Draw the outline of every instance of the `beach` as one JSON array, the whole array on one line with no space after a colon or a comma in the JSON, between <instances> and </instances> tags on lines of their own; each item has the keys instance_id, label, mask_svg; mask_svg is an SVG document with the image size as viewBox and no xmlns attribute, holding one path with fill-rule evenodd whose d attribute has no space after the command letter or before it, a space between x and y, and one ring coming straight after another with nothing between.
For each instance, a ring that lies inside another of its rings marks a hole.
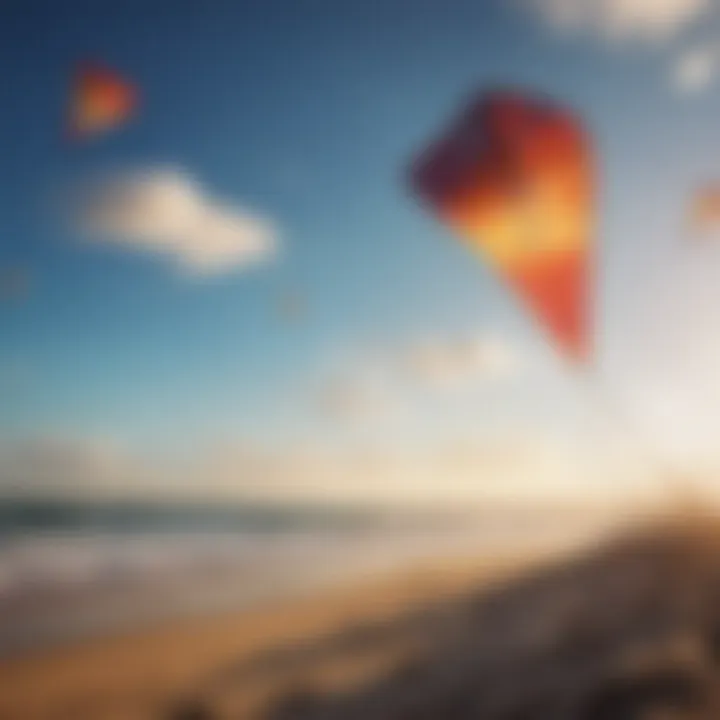
<instances>
[{"instance_id":1,"label":"beach","mask_svg":"<svg viewBox=\"0 0 720 720\"><path fill-rule=\"evenodd\" d=\"M405 571L335 589L313 592L289 601L279 601L258 609L171 622L153 629L57 647L47 652L33 653L22 659L6 660L0 667L0 717L10 720L37 720L55 718L134 718L138 719L166 717L187 698L209 697L219 704L251 700L250 695L268 690L268 677L239 693L225 675L243 662L272 648L290 648L310 639L328 636L352 625L388 621L423 605L430 605L522 565L522 559L509 556L482 561L464 559ZM372 661L368 667L357 670L372 672ZM271 678L279 687L280 678Z\"/></svg>"},{"instance_id":2,"label":"beach","mask_svg":"<svg viewBox=\"0 0 720 720\"><path fill-rule=\"evenodd\" d=\"M423 614L451 604L450 599L489 591L497 584L535 564L593 543L621 520L618 508L497 507L472 521L398 518L341 529L315 521L306 527L236 528L235 532L150 532L149 527L119 535L116 529L47 530L9 536L3 545L4 591L0 597L0 718L10 720L120 720L184 720L197 702L212 709L212 718L262 718L262 708L301 689L307 682L336 691L389 674L397 664L416 654L434 623Z\"/></svg>"}]
</instances>

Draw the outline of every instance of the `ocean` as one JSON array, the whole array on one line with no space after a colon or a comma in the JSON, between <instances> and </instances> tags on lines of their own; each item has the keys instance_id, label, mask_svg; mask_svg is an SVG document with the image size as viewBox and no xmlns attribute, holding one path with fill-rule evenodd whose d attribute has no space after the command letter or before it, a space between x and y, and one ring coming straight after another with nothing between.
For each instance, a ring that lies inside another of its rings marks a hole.
<instances>
[{"instance_id":1,"label":"ocean","mask_svg":"<svg viewBox=\"0 0 720 720\"><path fill-rule=\"evenodd\" d=\"M426 562L448 557L538 549L582 536L598 525L599 518L568 509L510 506L486 508L481 512L402 512L373 509L246 504L235 506L154 505L134 503L77 503L54 501L0 501L0 657L13 656L47 646L94 635L124 631L186 615L238 609L277 600L369 574L388 572L415 562Z\"/></svg>"}]
</instances>

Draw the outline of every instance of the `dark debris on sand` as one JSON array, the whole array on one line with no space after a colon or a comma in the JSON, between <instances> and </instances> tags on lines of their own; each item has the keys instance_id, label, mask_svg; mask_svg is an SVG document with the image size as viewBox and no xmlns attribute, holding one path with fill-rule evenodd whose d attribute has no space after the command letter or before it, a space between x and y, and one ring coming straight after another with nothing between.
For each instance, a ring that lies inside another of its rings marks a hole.
<instances>
[{"instance_id":1,"label":"dark debris on sand","mask_svg":"<svg viewBox=\"0 0 720 720\"><path fill-rule=\"evenodd\" d=\"M684 523L636 533L579 559L550 567L506 586L447 607L445 620L430 622L422 629L428 639L426 650L389 675L348 693L328 695L305 688L289 693L265 713L266 720L720 720L720 528L704 523L699 527Z\"/></svg>"}]
</instances>

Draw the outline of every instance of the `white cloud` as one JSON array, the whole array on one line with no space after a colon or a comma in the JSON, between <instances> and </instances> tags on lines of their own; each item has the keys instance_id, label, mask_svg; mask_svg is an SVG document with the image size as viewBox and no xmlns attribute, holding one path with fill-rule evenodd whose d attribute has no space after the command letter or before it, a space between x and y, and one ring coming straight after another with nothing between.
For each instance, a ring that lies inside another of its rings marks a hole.
<instances>
[{"instance_id":1,"label":"white cloud","mask_svg":"<svg viewBox=\"0 0 720 720\"><path fill-rule=\"evenodd\" d=\"M406 368L412 378L421 384L434 388L456 388L481 383L495 382L506 379L517 370L517 359L509 346L498 338L480 337L467 340L435 341L422 343L410 348L406 355Z\"/></svg>"},{"instance_id":2,"label":"white cloud","mask_svg":"<svg viewBox=\"0 0 720 720\"><path fill-rule=\"evenodd\" d=\"M397 408L397 400L384 383L373 382L370 378L361 376L352 376L344 378L335 378L319 390L318 397L318 406L321 412L332 418L356 420L365 419L375 419Z\"/></svg>"},{"instance_id":3,"label":"white cloud","mask_svg":"<svg viewBox=\"0 0 720 720\"><path fill-rule=\"evenodd\" d=\"M697 92L706 88L715 80L720 62L720 54L717 47L710 45L694 48L684 53L678 58L673 68L672 75L673 84L678 91L688 93Z\"/></svg>"},{"instance_id":4,"label":"white cloud","mask_svg":"<svg viewBox=\"0 0 720 720\"><path fill-rule=\"evenodd\" d=\"M146 171L124 173L105 180L91 191L82 193L80 204L81 225L96 241L114 244L167 257L186 272L203 275L224 273L264 261L273 256L277 248L276 231L267 220L217 201L205 195L199 184L186 174L174 169L152 169Z\"/></svg>"},{"instance_id":5,"label":"white cloud","mask_svg":"<svg viewBox=\"0 0 720 720\"><path fill-rule=\"evenodd\" d=\"M53 496L88 494L102 497L108 490L112 493L127 486L128 482L141 483L146 479L146 475L129 455L114 442L99 438L72 438L55 436L34 438L0 445L0 488L5 494L28 496L36 495Z\"/></svg>"},{"instance_id":6,"label":"white cloud","mask_svg":"<svg viewBox=\"0 0 720 720\"><path fill-rule=\"evenodd\" d=\"M606 455L548 435L514 433L409 446L372 442L346 446L328 443L261 446L245 441L186 446L181 460L168 454L161 458L145 455L108 439L39 437L0 444L0 493L6 497L32 497L74 500L109 500L209 502L345 503L356 502L401 504L459 504L486 500L583 499L631 495L644 490L637 475L624 466L612 464Z\"/></svg>"},{"instance_id":7,"label":"white cloud","mask_svg":"<svg viewBox=\"0 0 720 720\"><path fill-rule=\"evenodd\" d=\"M627 40L632 39L656 41L669 39L710 11L716 5L716 0L528 0L552 27L564 31L590 32L609 40Z\"/></svg>"},{"instance_id":8,"label":"white cloud","mask_svg":"<svg viewBox=\"0 0 720 720\"><path fill-rule=\"evenodd\" d=\"M520 361L513 349L499 337L476 336L419 340L407 340L399 347L390 348L346 361L329 374L315 394L315 404L321 413L332 420L341 420L379 423L382 419L400 423L409 416L418 419L426 400L450 397L455 393L491 387L510 379L519 372Z\"/></svg>"}]
</instances>

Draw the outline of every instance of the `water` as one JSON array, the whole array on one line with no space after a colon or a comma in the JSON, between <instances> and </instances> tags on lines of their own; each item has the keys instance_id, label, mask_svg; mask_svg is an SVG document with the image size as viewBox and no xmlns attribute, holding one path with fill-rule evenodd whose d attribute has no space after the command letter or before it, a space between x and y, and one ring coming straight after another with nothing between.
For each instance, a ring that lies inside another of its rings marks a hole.
<instances>
[{"instance_id":1,"label":"water","mask_svg":"<svg viewBox=\"0 0 720 720\"><path fill-rule=\"evenodd\" d=\"M192 530L217 531L239 530L262 531L319 527L349 528L382 522L388 515L379 511L317 506L286 506L255 504L246 504L228 507L224 505L152 504L120 502L106 503L52 501L48 500L0 501L0 538L31 532L62 531L81 529L85 531L111 531L127 533L151 529L155 531Z\"/></svg>"},{"instance_id":2,"label":"water","mask_svg":"<svg viewBox=\"0 0 720 720\"><path fill-rule=\"evenodd\" d=\"M180 615L235 609L268 602L369 573L383 572L413 562L468 553L490 553L554 542L589 530L587 516L536 508L495 508L476 515L439 513L398 513L340 508L245 505L232 507L44 502L0 502L0 655L9 655L90 635L131 629Z\"/></svg>"}]
</instances>

